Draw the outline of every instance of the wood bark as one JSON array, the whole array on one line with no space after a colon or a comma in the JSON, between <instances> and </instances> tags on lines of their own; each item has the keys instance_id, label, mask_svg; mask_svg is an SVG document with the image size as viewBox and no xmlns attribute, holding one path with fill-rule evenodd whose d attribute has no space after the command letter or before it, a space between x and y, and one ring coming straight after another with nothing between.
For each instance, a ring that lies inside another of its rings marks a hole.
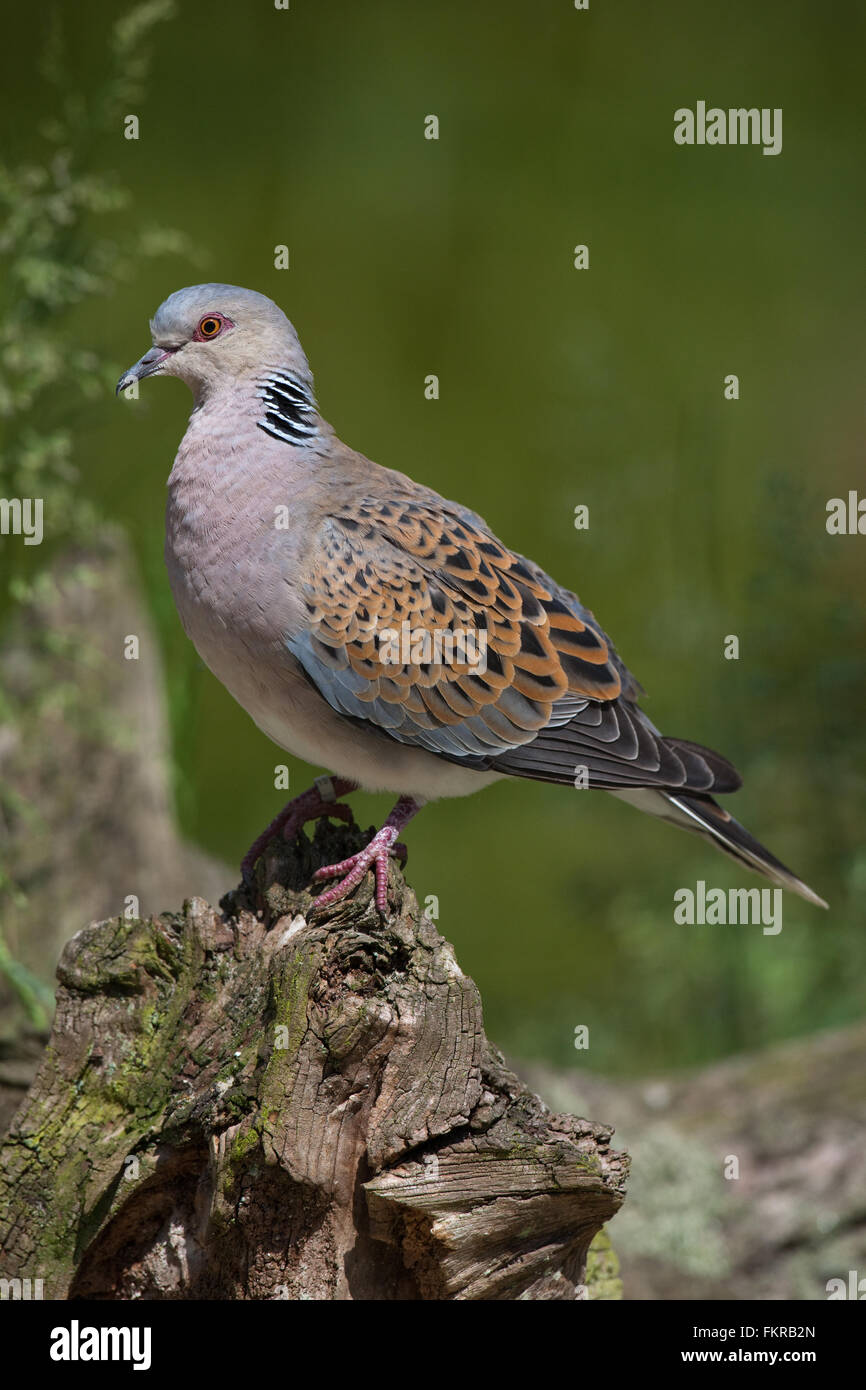
<instances>
[{"instance_id":1,"label":"wood bark","mask_svg":"<svg viewBox=\"0 0 866 1390\"><path fill-rule=\"evenodd\" d=\"M392 864L387 919L381 920L371 899L372 875L343 903L317 910L309 885L314 867L347 856L365 842L360 830L320 822L312 841L273 842L257 866L256 888L229 893L218 910L196 897L177 912L146 920L115 919L85 927L67 944L60 961L57 1015L41 1067L0 1149L0 1276L43 1280L46 1298L574 1299L594 1295L585 1282L589 1244L621 1204L628 1158L612 1147L609 1127L550 1111L514 1075L485 1037L479 993Z\"/></svg>"}]
</instances>

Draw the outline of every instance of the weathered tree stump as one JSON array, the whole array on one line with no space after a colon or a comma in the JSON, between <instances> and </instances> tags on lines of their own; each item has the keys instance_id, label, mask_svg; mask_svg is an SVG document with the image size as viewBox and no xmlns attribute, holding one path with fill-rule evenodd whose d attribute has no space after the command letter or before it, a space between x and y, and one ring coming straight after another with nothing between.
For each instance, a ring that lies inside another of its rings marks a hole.
<instances>
[{"instance_id":1,"label":"weathered tree stump","mask_svg":"<svg viewBox=\"0 0 866 1390\"><path fill-rule=\"evenodd\" d=\"M149 920L116 919L86 927L69 942L60 961L57 1015L41 1068L0 1149L0 1273L7 1278L41 1278L46 1298L566 1299L584 1296L587 1247L621 1203L628 1159L610 1147L610 1128L550 1111L510 1072L484 1036L480 996L394 866L390 870L388 919L382 922L371 899L371 874L348 901L318 910L308 887L313 867L348 856L365 841L359 830L319 823L313 842L273 843L257 867L256 889L227 894L220 911L194 898L180 912Z\"/></svg>"}]
</instances>

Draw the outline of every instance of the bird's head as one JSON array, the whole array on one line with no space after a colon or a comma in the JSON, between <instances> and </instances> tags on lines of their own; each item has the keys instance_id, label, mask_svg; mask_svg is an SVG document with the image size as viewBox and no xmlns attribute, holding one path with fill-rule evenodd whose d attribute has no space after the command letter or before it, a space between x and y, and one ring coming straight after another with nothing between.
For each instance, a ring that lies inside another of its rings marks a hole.
<instances>
[{"instance_id":1,"label":"bird's head","mask_svg":"<svg viewBox=\"0 0 866 1390\"><path fill-rule=\"evenodd\" d=\"M150 324L153 346L119 379L116 394L148 376L167 375L178 377L188 385L199 405L215 392L274 369L288 370L312 391L312 374L293 326L275 302L257 292L235 286L213 283L191 286L175 292L161 304Z\"/></svg>"}]
</instances>

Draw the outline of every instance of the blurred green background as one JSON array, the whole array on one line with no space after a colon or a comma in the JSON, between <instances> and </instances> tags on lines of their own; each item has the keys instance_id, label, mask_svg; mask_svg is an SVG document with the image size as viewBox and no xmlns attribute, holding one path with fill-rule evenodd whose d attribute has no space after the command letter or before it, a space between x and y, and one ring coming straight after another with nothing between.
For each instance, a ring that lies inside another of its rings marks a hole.
<instances>
[{"instance_id":1,"label":"blurred green background","mask_svg":"<svg viewBox=\"0 0 866 1390\"><path fill-rule=\"evenodd\" d=\"M1 91L7 160L44 165L52 157L44 129L59 100L92 119L75 152L80 175L114 176L130 195L125 207L88 209L76 235L128 251L154 226L179 232L159 255L128 254L101 293L82 293L62 316L64 340L96 356L100 389L73 406L74 361L40 402L40 420L71 421L77 496L126 528L162 643L172 716L177 804L183 832L232 863L280 805L272 768L284 759L200 664L175 615L162 562L164 484L191 405L180 383L144 383L140 403L114 402L113 379L149 346L148 317L173 289L212 278L252 287L277 299L295 323L314 369L321 410L352 446L479 510L502 538L543 565L591 606L648 692L646 711L665 730L724 750L746 777L733 812L831 903L827 915L786 894L784 931L673 924L673 894L680 886L758 884L705 845L600 794L583 795L518 781L427 809L409 830L409 876L420 897L438 896L440 927L483 992L488 1033L511 1053L621 1074L692 1064L850 1020L860 1014L866 968L864 806L866 655L866 538L826 535L826 499L866 485L863 463L864 11L843 4L601 5L578 13L568 0L404 3L256 3L180 0L147 40L153 61L142 93L100 123L87 103L105 81L117 4L96 1L64 12L59 82L41 76L53 7L18 7L7 15ZM703 98L709 105L784 108L784 151L773 159L756 148L680 148L673 143L673 111ZM4 612L10 576L31 573L48 555L2 547ZM25 283L19 266L0 291L7 323ZM388 799L356 796L360 823L382 820ZM140 140L124 140L121 114L140 116ZM590 1026L590 1051L573 1050L575 1025ZM724 636L740 636L740 661L723 659ZM317 773L290 759L294 790ZM725 374L739 375L740 400L723 399ZM573 269L575 244L589 244L590 269ZM289 245L291 269L274 270L274 246ZM590 529L574 530L575 504L589 505ZM426 374L440 376L440 400L424 399ZM439 141L423 139L427 114L440 118Z\"/></svg>"}]
</instances>

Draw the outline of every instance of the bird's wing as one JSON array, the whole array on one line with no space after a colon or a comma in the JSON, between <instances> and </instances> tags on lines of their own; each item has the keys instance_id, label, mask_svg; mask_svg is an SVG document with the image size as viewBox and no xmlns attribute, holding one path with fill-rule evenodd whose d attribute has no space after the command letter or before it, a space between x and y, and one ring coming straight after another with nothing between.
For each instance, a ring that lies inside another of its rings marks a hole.
<instances>
[{"instance_id":1,"label":"bird's wing","mask_svg":"<svg viewBox=\"0 0 866 1390\"><path fill-rule=\"evenodd\" d=\"M727 790L739 782L726 760L691 745L661 738L633 701L638 688L590 612L531 562L506 548L475 514L450 504L399 496L389 500L367 496L332 508L309 547L311 560L301 586L309 623L287 643L315 686L334 709L393 738L469 767L558 782L573 782L576 766L587 767L590 786L656 786Z\"/></svg>"}]
</instances>

